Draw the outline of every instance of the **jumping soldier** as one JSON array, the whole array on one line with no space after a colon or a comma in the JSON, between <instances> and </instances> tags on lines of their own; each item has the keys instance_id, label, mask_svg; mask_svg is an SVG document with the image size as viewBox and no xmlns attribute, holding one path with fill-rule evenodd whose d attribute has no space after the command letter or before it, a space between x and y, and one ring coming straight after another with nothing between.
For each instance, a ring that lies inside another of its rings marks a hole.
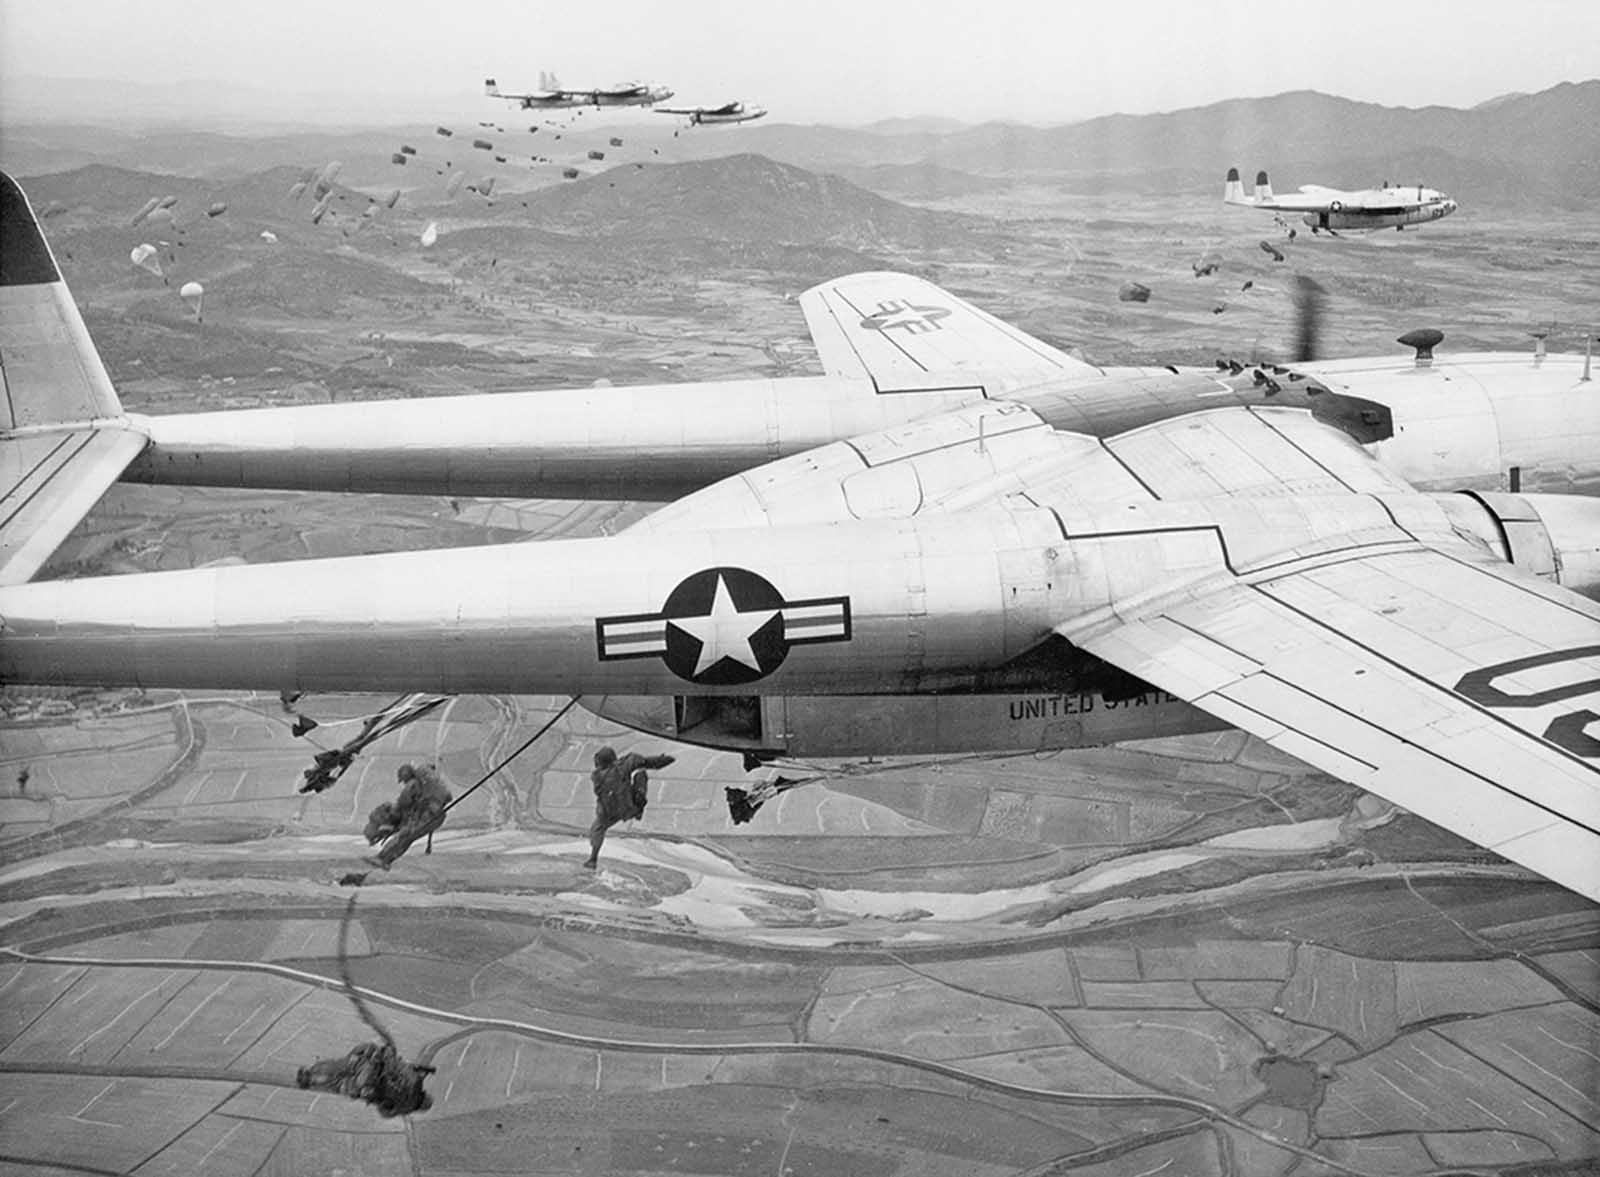
<instances>
[{"instance_id":1,"label":"jumping soldier","mask_svg":"<svg viewBox=\"0 0 1600 1177\"><path fill-rule=\"evenodd\" d=\"M672 755L645 756L633 752L619 759L613 747L603 745L594 755L594 768L591 779L596 800L595 818L589 832L591 855L583 865L591 870L597 868L598 856L607 831L615 823L641 818L648 801L648 778L646 770L663 768L675 762Z\"/></svg>"},{"instance_id":2,"label":"jumping soldier","mask_svg":"<svg viewBox=\"0 0 1600 1177\"><path fill-rule=\"evenodd\" d=\"M297 1071L297 1083L300 1088L333 1091L371 1104L386 1118L428 1110L432 1105L432 1098L424 1089L425 1077L437 1069L431 1066L409 1063L401 1059L395 1047L386 1043L361 1043L342 1058L320 1060Z\"/></svg>"},{"instance_id":3,"label":"jumping soldier","mask_svg":"<svg viewBox=\"0 0 1600 1177\"><path fill-rule=\"evenodd\" d=\"M418 840L434 832L442 826L452 795L434 768L427 765L414 766L408 763L397 769L397 777L404 787L395 802L383 802L371 811L365 832L369 845L388 839L377 855L368 861L386 870Z\"/></svg>"}]
</instances>

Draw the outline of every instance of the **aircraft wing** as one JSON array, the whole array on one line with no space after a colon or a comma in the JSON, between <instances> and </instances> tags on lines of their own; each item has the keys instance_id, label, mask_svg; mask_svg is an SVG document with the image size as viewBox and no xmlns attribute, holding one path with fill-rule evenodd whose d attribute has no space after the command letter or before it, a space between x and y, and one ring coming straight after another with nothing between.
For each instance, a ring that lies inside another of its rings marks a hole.
<instances>
[{"instance_id":1,"label":"aircraft wing","mask_svg":"<svg viewBox=\"0 0 1600 1177\"><path fill-rule=\"evenodd\" d=\"M1093 376L1101 370L1021 331L922 279L894 272L865 272L822 283L801 294L800 303L826 373L837 376L868 376L883 393L901 387L925 387L928 374L959 372L1001 372L1025 376Z\"/></svg>"},{"instance_id":2,"label":"aircraft wing","mask_svg":"<svg viewBox=\"0 0 1600 1177\"><path fill-rule=\"evenodd\" d=\"M1387 493L1382 500L1394 527L1366 528L1292 552L1274 552L1265 533L1256 558L1247 532L1218 532L1228 551L1228 575L1103 615L1074 619L1056 631L1084 649L1323 770L1596 900L1600 894L1600 605L1512 568L1466 545L1407 526L1407 496ZM1156 493L1193 484L1180 471L1199 464L1214 473L1235 464L1241 473L1210 492L1259 496L1271 489L1272 467L1290 452L1263 433L1249 454L1263 463L1191 452L1181 461L1151 439L1181 439L1191 426L1180 419L1129 434L1139 445L1109 443L1119 460ZM1338 455L1333 477L1355 491L1384 493L1355 474L1364 455L1329 430L1312 425L1287 438L1310 464ZM1222 412L1236 443L1248 418Z\"/></svg>"},{"instance_id":3,"label":"aircraft wing","mask_svg":"<svg viewBox=\"0 0 1600 1177\"><path fill-rule=\"evenodd\" d=\"M1375 214L1389 214L1401 212L1417 206L1416 202L1397 202L1392 195L1375 190L1345 191L1309 185L1302 187L1298 193L1277 195L1269 199L1256 202L1256 207L1297 212L1361 212Z\"/></svg>"},{"instance_id":4,"label":"aircraft wing","mask_svg":"<svg viewBox=\"0 0 1600 1177\"><path fill-rule=\"evenodd\" d=\"M1332 211L1334 203L1340 203L1337 194L1330 192L1302 192L1292 194L1278 194L1268 198L1257 199L1254 203L1255 207L1273 210L1299 212L1319 212Z\"/></svg>"}]
</instances>

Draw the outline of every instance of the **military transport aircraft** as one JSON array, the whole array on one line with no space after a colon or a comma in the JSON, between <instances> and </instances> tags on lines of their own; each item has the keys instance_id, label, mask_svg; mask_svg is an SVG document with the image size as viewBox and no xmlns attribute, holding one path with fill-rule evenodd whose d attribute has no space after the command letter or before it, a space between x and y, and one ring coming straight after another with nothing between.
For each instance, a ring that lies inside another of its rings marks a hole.
<instances>
[{"instance_id":1,"label":"military transport aircraft","mask_svg":"<svg viewBox=\"0 0 1600 1177\"><path fill-rule=\"evenodd\" d=\"M1600 900L1600 604L1600 499L1533 491L1600 489L1600 396L1581 357L1500 354L1447 363L1408 358L1233 371L1097 370L912 277L856 274L809 290L802 302L828 376L807 380L538 394L145 418L124 413L21 192L0 182L0 412L0 682L207 688L583 694L596 711L645 729L760 756L1067 747L1234 725L1586 895ZM577 494L688 486L691 492L616 537L25 583L104 489L123 474L147 480L451 493Z\"/></svg>"},{"instance_id":2,"label":"military transport aircraft","mask_svg":"<svg viewBox=\"0 0 1600 1177\"><path fill-rule=\"evenodd\" d=\"M751 121L764 117L768 113L766 109L739 101L732 101L719 106L655 107L656 113L687 116L691 125L735 123Z\"/></svg>"},{"instance_id":3,"label":"military transport aircraft","mask_svg":"<svg viewBox=\"0 0 1600 1177\"><path fill-rule=\"evenodd\" d=\"M554 76L541 74L541 90L521 94L502 93L493 77L484 81L485 95L517 103L521 109L553 109L594 106L647 106L672 98L674 91L665 86L634 82L619 83L605 87L577 90L560 87Z\"/></svg>"},{"instance_id":4,"label":"military transport aircraft","mask_svg":"<svg viewBox=\"0 0 1600 1177\"><path fill-rule=\"evenodd\" d=\"M1387 181L1379 188L1349 192L1315 185L1303 185L1295 195L1275 196L1266 171L1258 172L1253 196L1246 196L1237 168L1230 168L1225 181L1224 203L1280 212L1303 212L1303 221L1316 233L1326 230L1336 235L1338 230L1369 230L1392 227L1396 229L1436 221L1456 211L1458 203L1437 190L1420 186L1391 186Z\"/></svg>"}]
</instances>

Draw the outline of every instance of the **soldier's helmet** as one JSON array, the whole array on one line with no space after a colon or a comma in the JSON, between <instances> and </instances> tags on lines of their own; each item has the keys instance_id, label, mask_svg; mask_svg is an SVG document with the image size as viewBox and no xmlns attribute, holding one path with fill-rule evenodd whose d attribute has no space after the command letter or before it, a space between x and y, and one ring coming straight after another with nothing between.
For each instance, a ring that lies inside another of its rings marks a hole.
<instances>
[{"instance_id":1,"label":"soldier's helmet","mask_svg":"<svg viewBox=\"0 0 1600 1177\"><path fill-rule=\"evenodd\" d=\"M617 758L616 751L610 746L602 746L594 753L594 762L597 768L607 768L616 762Z\"/></svg>"},{"instance_id":2,"label":"soldier's helmet","mask_svg":"<svg viewBox=\"0 0 1600 1177\"><path fill-rule=\"evenodd\" d=\"M402 781L408 781L414 778L416 774L413 765L408 762L401 765L397 770L397 778Z\"/></svg>"}]
</instances>

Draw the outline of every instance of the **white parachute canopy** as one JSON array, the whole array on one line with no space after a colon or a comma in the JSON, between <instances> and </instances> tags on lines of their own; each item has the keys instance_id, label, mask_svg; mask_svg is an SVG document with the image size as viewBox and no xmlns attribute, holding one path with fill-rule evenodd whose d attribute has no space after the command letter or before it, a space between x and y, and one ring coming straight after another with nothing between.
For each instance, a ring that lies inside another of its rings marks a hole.
<instances>
[{"instance_id":1,"label":"white parachute canopy","mask_svg":"<svg viewBox=\"0 0 1600 1177\"><path fill-rule=\"evenodd\" d=\"M445 188L445 194L447 198L454 198L459 192L465 179L464 171L457 170L450 175Z\"/></svg>"},{"instance_id":2,"label":"white parachute canopy","mask_svg":"<svg viewBox=\"0 0 1600 1177\"><path fill-rule=\"evenodd\" d=\"M148 243L144 243L135 247L130 254L131 263L157 277L164 277L159 259L159 252L156 247Z\"/></svg>"},{"instance_id":3,"label":"white parachute canopy","mask_svg":"<svg viewBox=\"0 0 1600 1177\"><path fill-rule=\"evenodd\" d=\"M423 231L420 237L420 241L423 247L431 247L437 241L438 235L438 227L436 222L430 221Z\"/></svg>"},{"instance_id":4,"label":"white parachute canopy","mask_svg":"<svg viewBox=\"0 0 1600 1177\"><path fill-rule=\"evenodd\" d=\"M197 321L200 321L204 290L202 284L195 281L189 281L180 288L179 293L184 300L194 311Z\"/></svg>"},{"instance_id":5,"label":"white parachute canopy","mask_svg":"<svg viewBox=\"0 0 1600 1177\"><path fill-rule=\"evenodd\" d=\"M262 230L259 235L261 240L270 243L276 243L278 239L277 235L272 230Z\"/></svg>"}]
</instances>

